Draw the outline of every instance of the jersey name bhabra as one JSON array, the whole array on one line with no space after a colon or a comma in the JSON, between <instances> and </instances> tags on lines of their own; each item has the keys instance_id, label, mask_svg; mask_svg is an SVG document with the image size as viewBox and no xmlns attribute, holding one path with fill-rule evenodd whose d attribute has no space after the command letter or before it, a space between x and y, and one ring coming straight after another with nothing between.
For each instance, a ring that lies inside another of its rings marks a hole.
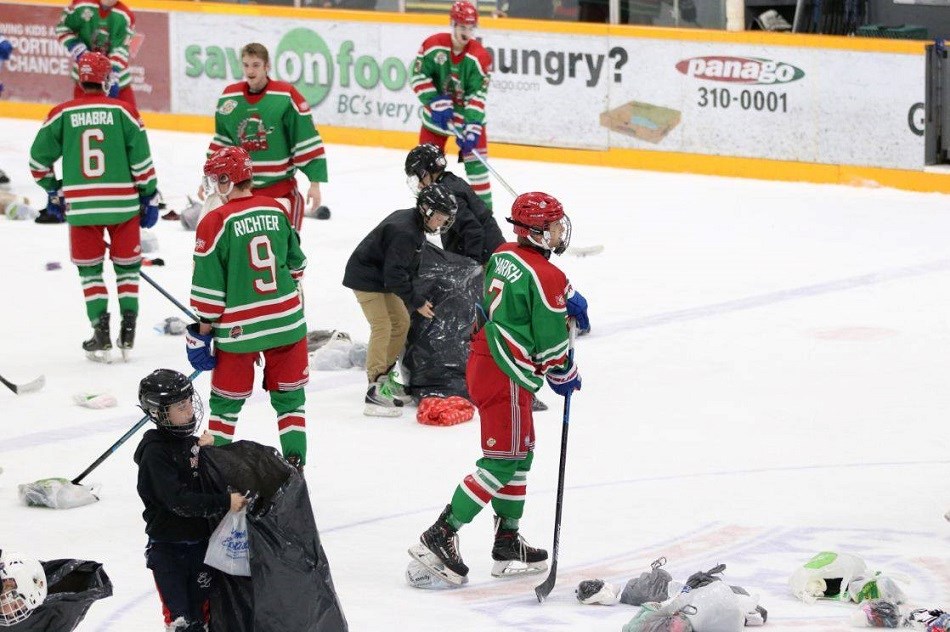
<instances>
[{"instance_id":1,"label":"jersey name bhabra","mask_svg":"<svg viewBox=\"0 0 950 632\"><path fill-rule=\"evenodd\" d=\"M72 127L88 126L95 125L114 125L114 120L112 111L82 111L69 114Z\"/></svg>"}]
</instances>

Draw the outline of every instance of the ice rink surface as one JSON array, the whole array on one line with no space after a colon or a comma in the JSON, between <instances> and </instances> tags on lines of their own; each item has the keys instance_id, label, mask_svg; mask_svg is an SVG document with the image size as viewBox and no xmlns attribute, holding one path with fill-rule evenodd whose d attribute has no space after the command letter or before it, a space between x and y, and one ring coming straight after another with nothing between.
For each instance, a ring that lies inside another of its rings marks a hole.
<instances>
[{"instance_id":1,"label":"ice rink surface","mask_svg":"<svg viewBox=\"0 0 950 632\"><path fill-rule=\"evenodd\" d=\"M471 569L469 586L455 591L421 591L405 585L406 550L435 518L480 454L476 421L445 429L420 426L411 411L399 420L363 417L364 376L360 371L315 372L307 389L309 460L306 472L318 526L351 631L619 630L636 612L631 606L581 606L573 596L579 580L600 577L621 586L663 554L675 579L725 562L727 580L761 596L771 630L845 630L854 605L800 603L789 594L786 581L795 569L822 549L863 555L871 568L904 573L912 580L904 590L918 606L950 608L950 525L941 517L950 506L947 416L950 409L950 208L947 196L872 189L778 183L501 160L492 163L518 190L545 190L560 198L574 222L574 245L604 244L600 256L556 259L589 302L593 334L578 341L576 356L585 384L573 401L558 585L543 606L532 592L542 576L501 581L490 576L491 512L487 509L460 533L461 553ZM67 557L102 561L115 586L115 596L94 605L81 629L109 632L161 630L159 602L143 556L145 538L132 455L136 436L86 479L103 485L99 504L61 512L19 506L16 484L51 476L74 477L141 417L135 394L139 379L159 366L189 372L182 338L159 336L151 326L179 311L143 281L137 342L131 362L97 366L85 359L79 343L90 335L77 273L69 261L66 226L0 220L4 306L0 311L0 375L20 383L45 373L46 389L22 397L0 388L0 546L47 559ZM412 205L402 170L405 151L328 146L331 183L323 188L332 221L305 220L302 236L309 263L304 282L309 329L342 329L364 341L369 331L353 295L341 285L344 264L355 245L387 212ZM560 399L546 388L540 394L552 409L536 416L538 442L521 532L535 546L551 546L561 422ZM151 131L158 182L171 209L196 191L208 136ZM193 236L176 222L161 221L155 230L167 267L145 270L182 302L189 296ZM0 119L0 165L12 178L13 189L42 206L46 196L30 179L26 160L38 123ZM242 411L237 437L277 445L276 424L266 396L258 391ZM90 411L72 404L74 392L108 390L118 398L117 408ZM512 199L493 182L497 216L504 217ZM210 378L201 375L196 384L206 399Z\"/></svg>"}]
</instances>

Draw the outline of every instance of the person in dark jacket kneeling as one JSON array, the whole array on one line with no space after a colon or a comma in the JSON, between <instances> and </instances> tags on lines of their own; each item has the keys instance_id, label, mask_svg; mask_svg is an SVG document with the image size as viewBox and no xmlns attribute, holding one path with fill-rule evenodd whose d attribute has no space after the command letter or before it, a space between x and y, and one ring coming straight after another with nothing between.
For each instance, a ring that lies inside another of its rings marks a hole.
<instances>
[{"instance_id":1,"label":"person in dark jacket kneeling","mask_svg":"<svg viewBox=\"0 0 950 632\"><path fill-rule=\"evenodd\" d=\"M445 186L456 199L458 208L454 224L441 235L443 250L471 258L483 265L498 246L506 241L493 215L467 181L446 170L446 159L441 150L433 144L421 144L410 151L405 162L405 170L410 190L416 196L423 187L435 183Z\"/></svg>"},{"instance_id":2,"label":"person in dark jacket kneeling","mask_svg":"<svg viewBox=\"0 0 950 632\"><path fill-rule=\"evenodd\" d=\"M213 436L207 431L200 437L194 436L203 414L201 402L188 378L177 371L158 369L141 380L139 390L139 405L157 427L146 432L135 452L134 459L139 468L137 489L145 507L143 514L147 532L146 565L152 571L163 607L166 629L182 632L196 632L205 630L211 584L211 569L203 564L211 531L208 518L221 516L229 510L238 510L246 504L246 498L240 493L203 493L198 476L199 449L213 444Z\"/></svg>"},{"instance_id":3,"label":"person in dark jacket kneeling","mask_svg":"<svg viewBox=\"0 0 950 632\"><path fill-rule=\"evenodd\" d=\"M410 325L409 309L427 318L434 317L433 306L413 283L419 263L419 253L425 241L425 233L444 234L454 223L457 207L456 199L445 186L434 184L423 188L418 194L416 207L393 212L369 233L356 248L346 264L343 285L353 290L371 328L368 346L366 367L369 385L365 398L364 414L371 416L399 417L403 405L411 401L404 389L394 378L395 361L404 348Z\"/></svg>"}]
</instances>

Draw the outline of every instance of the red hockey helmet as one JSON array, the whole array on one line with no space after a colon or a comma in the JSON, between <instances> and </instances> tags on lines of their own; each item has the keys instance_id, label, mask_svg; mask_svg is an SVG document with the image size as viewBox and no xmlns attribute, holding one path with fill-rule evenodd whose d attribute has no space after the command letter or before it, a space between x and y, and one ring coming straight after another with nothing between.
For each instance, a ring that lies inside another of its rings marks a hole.
<instances>
[{"instance_id":1,"label":"red hockey helmet","mask_svg":"<svg viewBox=\"0 0 950 632\"><path fill-rule=\"evenodd\" d=\"M223 184L229 182L238 184L251 179L253 171L251 158L245 148L234 146L228 146L220 149L213 153L207 160L204 167L204 176L213 178L219 183Z\"/></svg>"},{"instance_id":2,"label":"red hockey helmet","mask_svg":"<svg viewBox=\"0 0 950 632\"><path fill-rule=\"evenodd\" d=\"M97 52L86 52L81 55L77 64L78 74L80 83L90 83L102 85L104 91L108 91L108 83L112 68L111 63L107 57L101 53Z\"/></svg>"},{"instance_id":3,"label":"red hockey helmet","mask_svg":"<svg viewBox=\"0 0 950 632\"><path fill-rule=\"evenodd\" d=\"M465 0L459 0L452 5L450 12L450 19L453 24L473 27L477 26L478 20L478 12L476 7L471 3Z\"/></svg>"},{"instance_id":4,"label":"red hockey helmet","mask_svg":"<svg viewBox=\"0 0 950 632\"><path fill-rule=\"evenodd\" d=\"M560 254L564 252L569 244L571 233L571 225L570 220L564 212L562 204L551 195L541 192L530 192L519 195L512 204L512 217L507 219L514 227L515 234L525 238L539 247ZM561 224L560 242L555 245L551 245L551 228L553 224Z\"/></svg>"}]
</instances>

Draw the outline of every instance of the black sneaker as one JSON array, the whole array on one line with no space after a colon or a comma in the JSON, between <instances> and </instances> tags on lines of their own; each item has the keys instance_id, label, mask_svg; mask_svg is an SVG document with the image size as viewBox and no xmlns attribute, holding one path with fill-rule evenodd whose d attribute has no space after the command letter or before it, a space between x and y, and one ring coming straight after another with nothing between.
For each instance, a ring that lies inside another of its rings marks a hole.
<instances>
[{"instance_id":1,"label":"black sneaker","mask_svg":"<svg viewBox=\"0 0 950 632\"><path fill-rule=\"evenodd\" d=\"M447 522L447 518L451 511L451 505L447 505L435 523L420 536L420 541L424 547L436 557L447 569L460 578L466 578L469 568L464 563L458 551L458 540L457 531Z\"/></svg>"},{"instance_id":2,"label":"black sneaker","mask_svg":"<svg viewBox=\"0 0 950 632\"><path fill-rule=\"evenodd\" d=\"M492 558L495 562L492 570L492 576L500 577L518 574L538 573L547 570L548 553L543 549L530 546L519 533L517 529L506 529L501 527L502 517L495 516L495 538L492 553Z\"/></svg>"}]
</instances>

